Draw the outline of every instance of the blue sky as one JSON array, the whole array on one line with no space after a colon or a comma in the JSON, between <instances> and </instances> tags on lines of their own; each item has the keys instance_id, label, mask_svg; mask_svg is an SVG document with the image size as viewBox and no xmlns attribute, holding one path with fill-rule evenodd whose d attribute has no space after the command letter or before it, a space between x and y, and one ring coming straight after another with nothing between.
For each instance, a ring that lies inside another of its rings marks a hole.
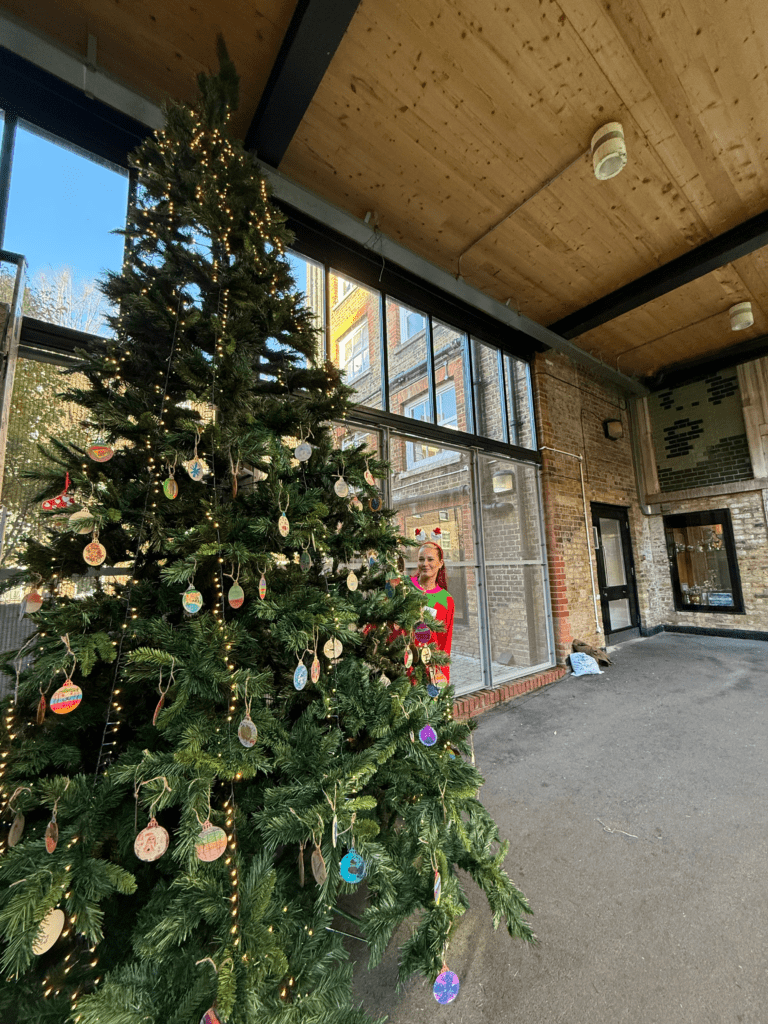
<instances>
[{"instance_id":1,"label":"blue sky","mask_svg":"<svg viewBox=\"0 0 768 1024\"><path fill-rule=\"evenodd\" d=\"M33 277L38 270L49 271L69 266L76 277L91 279L100 276L105 268L119 271L122 263L123 238L109 233L112 229L124 227L127 206L128 177L83 157L30 132L19 126L16 135L8 213L3 248L27 256L29 277Z\"/></svg>"}]
</instances>

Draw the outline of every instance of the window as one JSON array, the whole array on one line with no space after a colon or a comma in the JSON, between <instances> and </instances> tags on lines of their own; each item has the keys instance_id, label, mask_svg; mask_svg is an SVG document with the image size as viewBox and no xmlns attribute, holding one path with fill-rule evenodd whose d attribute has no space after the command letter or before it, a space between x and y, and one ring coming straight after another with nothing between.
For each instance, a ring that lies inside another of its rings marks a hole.
<instances>
[{"instance_id":1,"label":"window","mask_svg":"<svg viewBox=\"0 0 768 1024\"><path fill-rule=\"evenodd\" d=\"M434 444L413 440L406 443L406 468L413 468L417 465L422 465L427 460L436 462L450 459L453 453ZM456 392L454 382L449 382L438 389L436 393L437 425L457 429L457 413ZM403 407L404 414L410 418L426 422L431 422L429 397L426 393L406 403Z\"/></svg>"},{"instance_id":2,"label":"window","mask_svg":"<svg viewBox=\"0 0 768 1024\"><path fill-rule=\"evenodd\" d=\"M350 382L370 370L370 352L367 321L363 321L341 338L339 342L339 363L346 373L346 381Z\"/></svg>"},{"instance_id":3,"label":"window","mask_svg":"<svg viewBox=\"0 0 768 1024\"><path fill-rule=\"evenodd\" d=\"M335 274L337 292L336 297L336 301L337 303L342 301L351 294L357 286L352 282L341 276Z\"/></svg>"},{"instance_id":4,"label":"window","mask_svg":"<svg viewBox=\"0 0 768 1024\"><path fill-rule=\"evenodd\" d=\"M400 344L405 344L426 331L426 319L423 314L417 312L401 305L400 310Z\"/></svg>"},{"instance_id":5,"label":"window","mask_svg":"<svg viewBox=\"0 0 768 1024\"><path fill-rule=\"evenodd\" d=\"M729 509L721 509L664 516L665 534L676 610L692 612L744 614L744 608Z\"/></svg>"}]
</instances>

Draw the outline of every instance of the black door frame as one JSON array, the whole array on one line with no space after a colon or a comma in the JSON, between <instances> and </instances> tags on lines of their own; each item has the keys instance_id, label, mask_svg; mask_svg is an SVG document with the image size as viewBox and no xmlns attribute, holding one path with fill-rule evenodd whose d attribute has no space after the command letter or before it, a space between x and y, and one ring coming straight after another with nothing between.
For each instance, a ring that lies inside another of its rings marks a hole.
<instances>
[{"instance_id":1,"label":"black door frame","mask_svg":"<svg viewBox=\"0 0 768 1024\"><path fill-rule=\"evenodd\" d=\"M639 631L640 619L633 554L627 507L595 502L591 502L591 510L599 591L604 633L606 640ZM619 524L627 583L621 586L607 587L602 541L599 523L600 518L616 520ZM628 598L631 624L618 630L610 628L609 601Z\"/></svg>"}]
</instances>

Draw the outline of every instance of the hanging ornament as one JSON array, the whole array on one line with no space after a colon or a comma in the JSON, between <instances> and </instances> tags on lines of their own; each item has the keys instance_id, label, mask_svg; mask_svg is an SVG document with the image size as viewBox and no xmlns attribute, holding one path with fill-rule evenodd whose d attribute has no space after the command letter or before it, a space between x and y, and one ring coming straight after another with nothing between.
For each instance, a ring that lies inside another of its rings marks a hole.
<instances>
[{"instance_id":1,"label":"hanging ornament","mask_svg":"<svg viewBox=\"0 0 768 1024\"><path fill-rule=\"evenodd\" d=\"M210 1007L205 1013L198 1024L223 1024L217 1014L215 1007Z\"/></svg>"},{"instance_id":2,"label":"hanging ornament","mask_svg":"<svg viewBox=\"0 0 768 1024\"><path fill-rule=\"evenodd\" d=\"M203 597L200 591L195 589L191 583L190 583L187 589L182 596L182 603L184 610L191 614L196 614L203 606Z\"/></svg>"},{"instance_id":3,"label":"hanging ornament","mask_svg":"<svg viewBox=\"0 0 768 1024\"><path fill-rule=\"evenodd\" d=\"M434 875L433 894L435 903L439 907L442 889L442 879L439 870L435 870Z\"/></svg>"},{"instance_id":4,"label":"hanging ornament","mask_svg":"<svg viewBox=\"0 0 768 1024\"><path fill-rule=\"evenodd\" d=\"M302 552L300 558L300 567L302 571L306 573L310 570L312 564L311 557L308 550L305 548Z\"/></svg>"},{"instance_id":5,"label":"hanging ornament","mask_svg":"<svg viewBox=\"0 0 768 1024\"><path fill-rule=\"evenodd\" d=\"M41 504L42 511L58 511L65 510L74 506L75 502L74 496L67 493L70 485L70 478L68 473L66 473L64 490L60 494L53 498L46 499Z\"/></svg>"},{"instance_id":6,"label":"hanging ornament","mask_svg":"<svg viewBox=\"0 0 768 1024\"><path fill-rule=\"evenodd\" d=\"M243 747L250 748L254 746L258 737L257 727L252 720L247 710L245 716L241 721L238 727L238 738Z\"/></svg>"},{"instance_id":7,"label":"hanging ornament","mask_svg":"<svg viewBox=\"0 0 768 1024\"><path fill-rule=\"evenodd\" d=\"M315 842L315 848L311 857L311 866L313 875L318 885L322 886L325 882L327 878L327 871L324 859L320 848Z\"/></svg>"},{"instance_id":8,"label":"hanging ornament","mask_svg":"<svg viewBox=\"0 0 768 1024\"><path fill-rule=\"evenodd\" d=\"M88 456L94 461L98 463L104 463L113 458L114 450L105 439L98 437L86 450Z\"/></svg>"},{"instance_id":9,"label":"hanging ornament","mask_svg":"<svg viewBox=\"0 0 768 1024\"><path fill-rule=\"evenodd\" d=\"M353 495L350 502L351 506L357 511L361 511L363 509L363 505L361 501L357 495Z\"/></svg>"},{"instance_id":10,"label":"hanging ornament","mask_svg":"<svg viewBox=\"0 0 768 1024\"><path fill-rule=\"evenodd\" d=\"M38 725L42 724L44 720L47 708L46 697L44 692L40 689L40 700L38 703L36 713L36 721Z\"/></svg>"},{"instance_id":11,"label":"hanging ornament","mask_svg":"<svg viewBox=\"0 0 768 1024\"><path fill-rule=\"evenodd\" d=\"M414 637L417 645L422 646L426 645L430 640L432 631L428 625L423 622L418 622L414 628Z\"/></svg>"},{"instance_id":12,"label":"hanging ornament","mask_svg":"<svg viewBox=\"0 0 768 1024\"><path fill-rule=\"evenodd\" d=\"M420 742L425 746L430 747L434 745L437 741L437 734L434 729L430 724L426 724L422 728L419 733Z\"/></svg>"},{"instance_id":13,"label":"hanging ornament","mask_svg":"<svg viewBox=\"0 0 768 1024\"><path fill-rule=\"evenodd\" d=\"M432 678L435 686L440 689L445 688L448 684L448 678L443 668L439 666L433 666L432 673Z\"/></svg>"},{"instance_id":14,"label":"hanging ornament","mask_svg":"<svg viewBox=\"0 0 768 1024\"><path fill-rule=\"evenodd\" d=\"M156 726L158 715L163 708L165 703L165 698L168 690L173 679L173 668L171 671L171 676L164 690L162 686L162 670L161 670L158 690L160 697L155 709L152 720L152 725Z\"/></svg>"},{"instance_id":15,"label":"hanging ornament","mask_svg":"<svg viewBox=\"0 0 768 1024\"><path fill-rule=\"evenodd\" d=\"M405 570L405 560L402 554L398 554L397 561L397 568L400 573L403 573Z\"/></svg>"},{"instance_id":16,"label":"hanging ornament","mask_svg":"<svg viewBox=\"0 0 768 1024\"><path fill-rule=\"evenodd\" d=\"M404 653L404 664L406 669L410 669L414 662L414 657L412 649L410 645L406 645Z\"/></svg>"},{"instance_id":17,"label":"hanging ornament","mask_svg":"<svg viewBox=\"0 0 768 1024\"><path fill-rule=\"evenodd\" d=\"M134 852L139 859L146 862L153 862L159 859L168 849L170 839L167 830L158 824L156 818L151 817L147 825L137 836L134 843Z\"/></svg>"},{"instance_id":18,"label":"hanging ornament","mask_svg":"<svg viewBox=\"0 0 768 1024\"><path fill-rule=\"evenodd\" d=\"M431 682L427 684L427 693L431 698L435 698L439 696L440 689Z\"/></svg>"},{"instance_id":19,"label":"hanging ornament","mask_svg":"<svg viewBox=\"0 0 768 1024\"><path fill-rule=\"evenodd\" d=\"M321 671L321 664L316 652L311 665L310 674L310 678L313 683L317 683L320 677Z\"/></svg>"},{"instance_id":20,"label":"hanging ornament","mask_svg":"<svg viewBox=\"0 0 768 1024\"><path fill-rule=\"evenodd\" d=\"M83 508L72 514L69 518L68 522L71 529L78 535L84 535L90 533L93 528L93 515L87 508Z\"/></svg>"},{"instance_id":21,"label":"hanging ornament","mask_svg":"<svg viewBox=\"0 0 768 1024\"><path fill-rule=\"evenodd\" d=\"M343 880L355 884L360 882L366 875L367 871L364 859L352 848L342 859L340 863L340 873Z\"/></svg>"},{"instance_id":22,"label":"hanging ornament","mask_svg":"<svg viewBox=\"0 0 768 1024\"><path fill-rule=\"evenodd\" d=\"M299 691L303 690L307 683L308 673L302 658L299 662L294 672L293 679L293 684L296 690Z\"/></svg>"},{"instance_id":23,"label":"hanging ornament","mask_svg":"<svg viewBox=\"0 0 768 1024\"><path fill-rule=\"evenodd\" d=\"M305 873L304 852L305 844L302 842L299 849L298 864L299 880L299 884L303 889L305 882Z\"/></svg>"},{"instance_id":24,"label":"hanging ornament","mask_svg":"<svg viewBox=\"0 0 768 1024\"><path fill-rule=\"evenodd\" d=\"M324 653L331 661L339 658L343 650L343 646L341 642L338 638L332 638L325 643L323 649Z\"/></svg>"},{"instance_id":25,"label":"hanging ornament","mask_svg":"<svg viewBox=\"0 0 768 1024\"><path fill-rule=\"evenodd\" d=\"M83 558L88 565L95 566L101 565L105 560L107 556L107 552L103 545L98 542L98 529L94 529L91 542L83 549Z\"/></svg>"},{"instance_id":26,"label":"hanging ornament","mask_svg":"<svg viewBox=\"0 0 768 1024\"><path fill-rule=\"evenodd\" d=\"M258 595L261 600L265 599L267 591L267 583L264 574L262 573L259 583L258 588Z\"/></svg>"},{"instance_id":27,"label":"hanging ornament","mask_svg":"<svg viewBox=\"0 0 768 1024\"><path fill-rule=\"evenodd\" d=\"M304 462L308 461L312 454L312 447L304 438L294 450L294 457L300 462Z\"/></svg>"},{"instance_id":28,"label":"hanging ornament","mask_svg":"<svg viewBox=\"0 0 768 1024\"><path fill-rule=\"evenodd\" d=\"M235 581L228 592L228 603L232 608L237 609L243 605L245 596L243 588Z\"/></svg>"},{"instance_id":29,"label":"hanging ornament","mask_svg":"<svg viewBox=\"0 0 768 1024\"><path fill-rule=\"evenodd\" d=\"M41 955L49 950L53 946L60 936L65 924L65 915L61 909L56 908L48 912L41 923L35 940L32 947L33 954Z\"/></svg>"},{"instance_id":30,"label":"hanging ornament","mask_svg":"<svg viewBox=\"0 0 768 1024\"><path fill-rule=\"evenodd\" d=\"M43 603L43 598L35 589L25 594L22 600L23 613L29 614L33 614L41 608Z\"/></svg>"},{"instance_id":31,"label":"hanging ornament","mask_svg":"<svg viewBox=\"0 0 768 1024\"><path fill-rule=\"evenodd\" d=\"M216 860L224 853L227 843L226 833L219 827L212 824L210 820L206 819L196 840L195 851L198 859L204 862L211 862Z\"/></svg>"},{"instance_id":32,"label":"hanging ornament","mask_svg":"<svg viewBox=\"0 0 768 1024\"><path fill-rule=\"evenodd\" d=\"M240 468L240 463L239 459L235 465L230 454L230 464L232 479L231 490L233 501L236 497L238 492L238 475Z\"/></svg>"},{"instance_id":33,"label":"hanging ornament","mask_svg":"<svg viewBox=\"0 0 768 1024\"><path fill-rule=\"evenodd\" d=\"M281 513L281 514L278 520L278 530L281 536L285 538L288 534L290 530L290 526L289 521L285 513Z\"/></svg>"},{"instance_id":34,"label":"hanging ornament","mask_svg":"<svg viewBox=\"0 0 768 1024\"><path fill-rule=\"evenodd\" d=\"M179 488L174 476L174 469L169 467L169 475L163 483L163 491L166 497L171 500L175 499L178 496Z\"/></svg>"},{"instance_id":35,"label":"hanging ornament","mask_svg":"<svg viewBox=\"0 0 768 1024\"><path fill-rule=\"evenodd\" d=\"M376 552L370 552L368 558L368 562L369 568L374 569L376 568L377 561L376 560Z\"/></svg>"},{"instance_id":36,"label":"hanging ornament","mask_svg":"<svg viewBox=\"0 0 768 1024\"><path fill-rule=\"evenodd\" d=\"M59 833L55 812L54 813L51 820L46 827L45 836L45 843L46 851L50 854L54 853L58 843Z\"/></svg>"},{"instance_id":37,"label":"hanging ornament","mask_svg":"<svg viewBox=\"0 0 768 1024\"><path fill-rule=\"evenodd\" d=\"M421 660L423 664L427 665L430 663L432 656L432 652L430 646L426 646L421 649Z\"/></svg>"},{"instance_id":38,"label":"hanging ornament","mask_svg":"<svg viewBox=\"0 0 768 1024\"><path fill-rule=\"evenodd\" d=\"M367 463L366 464L366 468L364 472L364 476L365 482L371 486L375 486L375 479Z\"/></svg>"},{"instance_id":39,"label":"hanging ornament","mask_svg":"<svg viewBox=\"0 0 768 1024\"><path fill-rule=\"evenodd\" d=\"M383 500L378 493L369 498L368 502L370 510L375 513L380 512L383 507Z\"/></svg>"},{"instance_id":40,"label":"hanging ornament","mask_svg":"<svg viewBox=\"0 0 768 1024\"><path fill-rule=\"evenodd\" d=\"M346 584L348 589L352 592L357 591L359 584L359 580L355 572L351 570L348 574L346 580Z\"/></svg>"},{"instance_id":41,"label":"hanging ornament","mask_svg":"<svg viewBox=\"0 0 768 1024\"><path fill-rule=\"evenodd\" d=\"M332 843L334 848L337 846L339 830L338 832L338 820L336 815L334 814L332 821Z\"/></svg>"},{"instance_id":42,"label":"hanging ornament","mask_svg":"<svg viewBox=\"0 0 768 1024\"><path fill-rule=\"evenodd\" d=\"M396 581L388 580L385 584L385 594L389 599L393 599L395 595L395 587L394 585Z\"/></svg>"},{"instance_id":43,"label":"hanging ornament","mask_svg":"<svg viewBox=\"0 0 768 1024\"><path fill-rule=\"evenodd\" d=\"M455 973L447 969L444 964L442 972L438 976L433 986L433 991L434 997L439 1004L446 1004L452 1002L458 994L460 986L459 978Z\"/></svg>"},{"instance_id":44,"label":"hanging ornament","mask_svg":"<svg viewBox=\"0 0 768 1024\"><path fill-rule=\"evenodd\" d=\"M349 486L341 473L340 473L334 485L334 490L337 496L341 498L346 498L349 494Z\"/></svg>"},{"instance_id":45,"label":"hanging ornament","mask_svg":"<svg viewBox=\"0 0 768 1024\"><path fill-rule=\"evenodd\" d=\"M205 474L209 472L209 468L206 462L198 456L198 446L201 434L197 429L196 433L193 457L184 464L190 478L198 482L202 480Z\"/></svg>"},{"instance_id":46,"label":"hanging ornament","mask_svg":"<svg viewBox=\"0 0 768 1024\"><path fill-rule=\"evenodd\" d=\"M83 694L81 688L73 683L71 679L67 678L64 684L58 689L53 694L50 701L50 709L55 713L60 715L67 714L76 709L81 702Z\"/></svg>"},{"instance_id":47,"label":"hanging ornament","mask_svg":"<svg viewBox=\"0 0 768 1024\"><path fill-rule=\"evenodd\" d=\"M379 682L386 688L391 685L391 680L386 674L382 674L379 678Z\"/></svg>"},{"instance_id":48,"label":"hanging ornament","mask_svg":"<svg viewBox=\"0 0 768 1024\"><path fill-rule=\"evenodd\" d=\"M25 825L25 815L19 810L15 815L8 835L7 844L9 848L15 847L22 837Z\"/></svg>"}]
</instances>

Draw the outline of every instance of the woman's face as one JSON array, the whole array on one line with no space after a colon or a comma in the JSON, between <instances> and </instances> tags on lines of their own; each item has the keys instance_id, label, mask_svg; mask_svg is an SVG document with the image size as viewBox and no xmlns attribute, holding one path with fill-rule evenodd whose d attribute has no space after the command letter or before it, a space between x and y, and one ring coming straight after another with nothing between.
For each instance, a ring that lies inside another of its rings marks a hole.
<instances>
[{"instance_id":1,"label":"woman's face","mask_svg":"<svg viewBox=\"0 0 768 1024\"><path fill-rule=\"evenodd\" d=\"M418 566L419 580L422 586L430 588L435 586L437 574L443 563L436 548L428 544L420 548L418 554Z\"/></svg>"}]
</instances>

